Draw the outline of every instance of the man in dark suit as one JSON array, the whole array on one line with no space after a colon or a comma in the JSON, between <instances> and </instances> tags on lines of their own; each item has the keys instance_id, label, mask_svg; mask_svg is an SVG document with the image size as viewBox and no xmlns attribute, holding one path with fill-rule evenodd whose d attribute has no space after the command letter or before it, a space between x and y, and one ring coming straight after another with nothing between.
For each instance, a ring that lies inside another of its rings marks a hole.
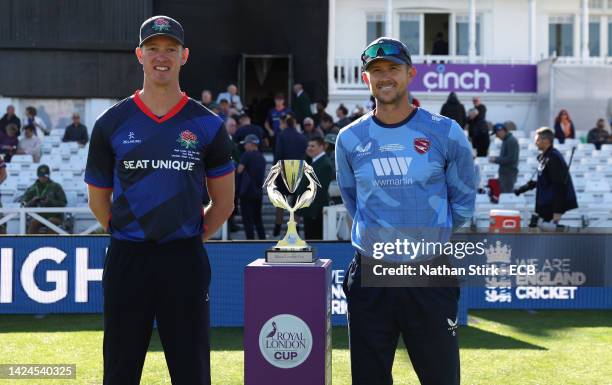
<instances>
[{"instance_id":1,"label":"man in dark suit","mask_svg":"<svg viewBox=\"0 0 612 385\"><path fill-rule=\"evenodd\" d=\"M309 140L306 152L308 156L312 159L311 164L317 177L321 184L321 188L317 190L315 198L309 207L302 209L300 213L303 217L305 239L314 240L319 240L323 238L323 207L329 205L329 196L328 189L333 176L332 164L328 156L325 152L325 143L323 138L314 137Z\"/></svg>"},{"instance_id":2,"label":"man in dark suit","mask_svg":"<svg viewBox=\"0 0 612 385\"><path fill-rule=\"evenodd\" d=\"M299 83L295 83L293 88L295 95L292 108L296 116L297 123L301 125L303 121L306 117L311 117L311 102L310 98L303 88L303 85Z\"/></svg>"},{"instance_id":3,"label":"man in dark suit","mask_svg":"<svg viewBox=\"0 0 612 385\"><path fill-rule=\"evenodd\" d=\"M536 188L536 198L535 213L545 222L553 222L553 224L558 225L562 215L566 212L578 207L575 191L570 173L569 168L562 155L558 150L553 147L554 135L554 131L547 127L540 127L536 132L536 137L535 144L542 153L537 156L539 161L537 182L532 180L523 186L513 191L517 195Z\"/></svg>"}]
</instances>

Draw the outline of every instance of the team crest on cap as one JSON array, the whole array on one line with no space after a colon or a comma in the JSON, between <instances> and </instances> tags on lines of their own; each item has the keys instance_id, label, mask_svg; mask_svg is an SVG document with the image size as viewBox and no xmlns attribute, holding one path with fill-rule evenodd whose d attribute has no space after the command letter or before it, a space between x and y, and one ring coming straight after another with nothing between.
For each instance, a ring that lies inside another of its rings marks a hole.
<instances>
[{"instance_id":1,"label":"team crest on cap","mask_svg":"<svg viewBox=\"0 0 612 385\"><path fill-rule=\"evenodd\" d=\"M190 131L186 130L181 132L178 139L177 138L177 142L187 149L195 149L198 143L198 139L196 135Z\"/></svg>"},{"instance_id":2,"label":"team crest on cap","mask_svg":"<svg viewBox=\"0 0 612 385\"><path fill-rule=\"evenodd\" d=\"M426 138L415 138L414 141L414 147L417 152L421 154L425 153L429 150L430 146L430 140Z\"/></svg>"},{"instance_id":3,"label":"team crest on cap","mask_svg":"<svg viewBox=\"0 0 612 385\"><path fill-rule=\"evenodd\" d=\"M153 22L152 29L158 32L162 32L170 30L170 23L167 19L163 18L159 17L161 18L156 18Z\"/></svg>"}]
</instances>

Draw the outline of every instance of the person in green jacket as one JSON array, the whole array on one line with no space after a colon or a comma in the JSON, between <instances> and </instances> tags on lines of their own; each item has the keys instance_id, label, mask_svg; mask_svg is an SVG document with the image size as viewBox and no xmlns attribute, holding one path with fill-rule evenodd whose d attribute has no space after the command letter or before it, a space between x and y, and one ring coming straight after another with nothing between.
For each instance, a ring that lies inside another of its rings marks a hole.
<instances>
[{"instance_id":1,"label":"person in green jacket","mask_svg":"<svg viewBox=\"0 0 612 385\"><path fill-rule=\"evenodd\" d=\"M324 150L325 143L323 138L317 137L313 137L308 142L308 146L306 150L307 155L312 159L311 164L318 179L321 185L321 189L317 189L314 201L306 208L300 210L300 215L302 215L304 224L304 235L306 240L318 240L323 239L323 207L329 205L330 198L328 191L330 183L333 177L332 165L330 159Z\"/></svg>"},{"instance_id":2,"label":"person in green jacket","mask_svg":"<svg viewBox=\"0 0 612 385\"><path fill-rule=\"evenodd\" d=\"M26 207L66 207L67 203L66 195L61 185L55 182L50 179L50 168L46 165L40 165L37 170L38 180L26 190L22 198L22 204ZM62 224L64 217L62 213L42 213L41 216L58 226ZM28 228L27 234L39 234L41 229L42 223L34 219L32 219ZM49 232L54 232L50 228Z\"/></svg>"}]
</instances>

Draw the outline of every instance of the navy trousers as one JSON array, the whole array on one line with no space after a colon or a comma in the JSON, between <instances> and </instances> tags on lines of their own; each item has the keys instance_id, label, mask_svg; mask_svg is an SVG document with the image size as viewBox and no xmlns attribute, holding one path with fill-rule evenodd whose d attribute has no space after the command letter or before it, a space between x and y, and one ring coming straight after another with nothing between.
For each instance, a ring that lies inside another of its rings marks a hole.
<instances>
[{"instance_id":1,"label":"navy trousers","mask_svg":"<svg viewBox=\"0 0 612 385\"><path fill-rule=\"evenodd\" d=\"M361 287L361 264L357 255L351 263L345 276L343 288L347 297L348 307L349 338L352 378L352 385L389 385L393 383L392 368L398 342L401 335L416 373L422 385L460 385L460 366L457 333L457 317L459 293L459 287Z\"/></svg>"},{"instance_id":2,"label":"navy trousers","mask_svg":"<svg viewBox=\"0 0 612 385\"><path fill-rule=\"evenodd\" d=\"M157 319L157 326L173 385L210 385L209 303L210 265L200 237L161 244L123 241L112 239L106 256L103 274L104 310L104 335L103 346L104 368L104 385L138 385L152 332L153 322Z\"/></svg>"}]
</instances>

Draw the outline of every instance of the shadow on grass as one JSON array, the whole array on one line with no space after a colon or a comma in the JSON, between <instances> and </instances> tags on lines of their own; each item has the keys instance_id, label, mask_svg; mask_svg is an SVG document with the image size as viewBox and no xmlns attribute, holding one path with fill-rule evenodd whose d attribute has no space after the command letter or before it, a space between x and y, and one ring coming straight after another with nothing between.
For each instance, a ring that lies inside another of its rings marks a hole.
<instances>
[{"instance_id":1,"label":"shadow on grass","mask_svg":"<svg viewBox=\"0 0 612 385\"><path fill-rule=\"evenodd\" d=\"M502 335L469 326L459 328L459 341L460 349L522 349L543 350L547 350L546 348L519 340L512 337Z\"/></svg>"},{"instance_id":2,"label":"shadow on grass","mask_svg":"<svg viewBox=\"0 0 612 385\"><path fill-rule=\"evenodd\" d=\"M536 336L549 336L553 332L568 328L607 327L612 329L612 310L536 310L532 311L520 310L510 310L497 309L493 310L488 310L470 311L470 315L475 317L509 326L521 332Z\"/></svg>"},{"instance_id":3,"label":"shadow on grass","mask_svg":"<svg viewBox=\"0 0 612 385\"><path fill-rule=\"evenodd\" d=\"M481 319L506 325L525 333L537 336L545 336L564 328L599 327L612 327L612 311L599 311L581 310L577 311L559 310L550 310L531 312L523 310L506 310L497 309L491 310L470 311L470 315ZM0 335L4 333L38 333L92 331L102 331L103 321L101 314L67 314L62 315L49 315L39 318L32 315L0 315ZM470 349L530 349L545 350L545 348L510 337L486 331L476 327L470 326L460 328L460 342L461 348ZM243 351L243 328L212 328L211 333L211 347L213 351ZM348 335L346 327L333 327L333 349L348 349ZM157 332L153 332L149 351L163 351ZM398 348L404 349L401 341Z\"/></svg>"},{"instance_id":4,"label":"shadow on grass","mask_svg":"<svg viewBox=\"0 0 612 385\"><path fill-rule=\"evenodd\" d=\"M30 315L12 315L0 314L0 334L5 333L17 333L21 332L34 333L93 331L103 331L103 318L102 314L57 314L40 316Z\"/></svg>"}]
</instances>

